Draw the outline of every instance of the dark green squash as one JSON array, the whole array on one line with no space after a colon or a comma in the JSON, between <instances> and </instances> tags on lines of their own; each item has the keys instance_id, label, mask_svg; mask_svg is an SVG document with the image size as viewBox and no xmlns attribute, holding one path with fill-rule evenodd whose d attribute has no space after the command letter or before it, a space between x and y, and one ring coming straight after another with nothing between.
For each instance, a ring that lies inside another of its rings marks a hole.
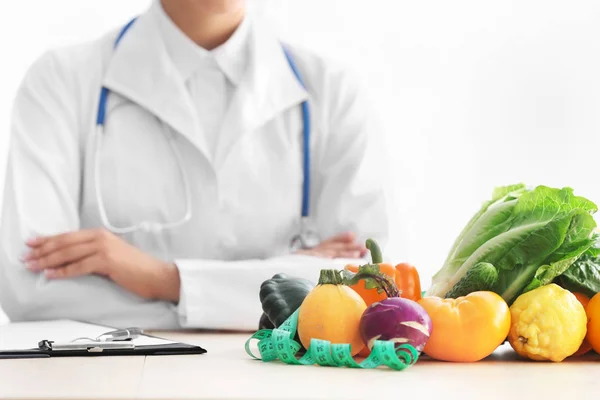
<instances>
[{"instance_id":1,"label":"dark green squash","mask_svg":"<svg viewBox=\"0 0 600 400\"><path fill-rule=\"evenodd\" d=\"M259 322L259 329L272 329L278 327L298 309L307 295L316 285L305 279L293 277L280 273L263 282L260 287L259 296L263 311L262 315Z\"/></svg>"},{"instance_id":2,"label":"dark green squash","mask_svg":"<svg viewBox=\"0 0 600 400\"><path fill-rule=\"evenodd\" d=\"M269 319L267 315L263 312L260 318L259 323L259 330L266 329L274 329L275 327L271 321Z\"/></svg>"}]
</instances>

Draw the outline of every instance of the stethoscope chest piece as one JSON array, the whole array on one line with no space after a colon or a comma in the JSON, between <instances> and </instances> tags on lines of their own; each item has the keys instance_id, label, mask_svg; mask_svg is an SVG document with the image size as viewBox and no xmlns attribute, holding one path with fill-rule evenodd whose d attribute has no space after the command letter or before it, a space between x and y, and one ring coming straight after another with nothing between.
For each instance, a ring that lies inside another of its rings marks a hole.
<instances>
[{"instance_id":1,"label":"stethoscope chest piece","mask_svg":"<svg viewBox=\"0 0 600 400\"><path fill-rule=\"evenodd\" d=\"M294 236L291 241L290 246L291 251L293 252L304 249L310 249L316 247L320 242L319 237L315 230L311 227L309 222L308 217L302 217L300 221L300 226L299 233Z\"/></svg>"}]
</instances>

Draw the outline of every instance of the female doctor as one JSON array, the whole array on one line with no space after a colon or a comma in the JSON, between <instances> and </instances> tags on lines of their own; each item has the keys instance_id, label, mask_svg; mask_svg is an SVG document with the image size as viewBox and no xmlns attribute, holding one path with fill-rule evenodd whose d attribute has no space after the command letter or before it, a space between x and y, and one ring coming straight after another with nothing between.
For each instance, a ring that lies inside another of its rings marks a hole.
<instances>
[{"instance_id":1,"label":"female doctor","mask_svg":"<svg viewBox=\"0 0 600 400\"><path fill-rule=\"evenodd\" d=\"M368 103L350 75L313 53L281 42L263 23L248 13L243 0L155 0L144 14L93 41L47 52L32 65L19 88L14 105L0 235L0 298L2 307L12 321L66 318L119 327L167 328L256 329L261 311L258 293L261 282L280 272L316 281L320 268L342 267L340 259L365 257L364 240L371 236L384 244L388 227L381 156Z\"/></svg>"}]
</instances>

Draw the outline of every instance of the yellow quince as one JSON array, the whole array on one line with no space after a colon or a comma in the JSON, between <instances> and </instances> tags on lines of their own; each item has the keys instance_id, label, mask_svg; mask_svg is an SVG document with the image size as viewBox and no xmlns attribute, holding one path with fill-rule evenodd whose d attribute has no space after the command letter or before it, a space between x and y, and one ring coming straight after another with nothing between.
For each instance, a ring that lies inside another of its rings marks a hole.
<instances>
[{"instance_id":1,"label":"yellow quince","mask_svg":"<svg viewBox=\"0 0 600 400\"><path fill-rule=\"evenodd\" d=\"M587 317L584 307L570 291L566 290L555 284L549 284L521 294L510 307L511 317L511 328L508 336L508 340L513 349L521 356L534 360L560 362L577 351L586 336L587 328Z\"/></svg>"}]
</instances>

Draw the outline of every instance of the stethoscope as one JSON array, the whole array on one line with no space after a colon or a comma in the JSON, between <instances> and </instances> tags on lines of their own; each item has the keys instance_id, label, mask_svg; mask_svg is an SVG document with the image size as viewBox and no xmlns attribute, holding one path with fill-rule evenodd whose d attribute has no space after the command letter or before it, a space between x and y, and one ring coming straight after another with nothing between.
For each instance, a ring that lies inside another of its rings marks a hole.
<instances>
[{"instance_id":1,"label":"stethoscope","mask_svg":"<svg viewBox=\"0 0 600 400\"><path fill-rule=\"evenodd\" d=\"M94 167L95 188L100 217L104 226L110 231L116 234L127 234L139 231L158 234L163 231L181 226L190 220L192 215L190 182L184 167L182 157L175 144L172 135L167 135L170 147L178 164L178 168L184 183L186 210L183 216L178 220L168 223L162 223L154 221L142 221L137 224L125 227L118 227L111 224L108 218L102 195L99 169L99 154L104 134L104 128L109 91L104 85L101 89L96 121L96 145L94 159L95 169ZM319 242L319 237L311 227L309 217L310 181L310 113L308 101L304 101L302 105L303 133L303 177L301 215L299 223L299 232L290 240L290 247L291 251L315 247ZM286 58L294 74L302 86L306 87L289 52L283 47ZM135 17L121 29L114 43L113 50L117 47L120 41L136 19Z\"/></svg>"}]
</instances>

